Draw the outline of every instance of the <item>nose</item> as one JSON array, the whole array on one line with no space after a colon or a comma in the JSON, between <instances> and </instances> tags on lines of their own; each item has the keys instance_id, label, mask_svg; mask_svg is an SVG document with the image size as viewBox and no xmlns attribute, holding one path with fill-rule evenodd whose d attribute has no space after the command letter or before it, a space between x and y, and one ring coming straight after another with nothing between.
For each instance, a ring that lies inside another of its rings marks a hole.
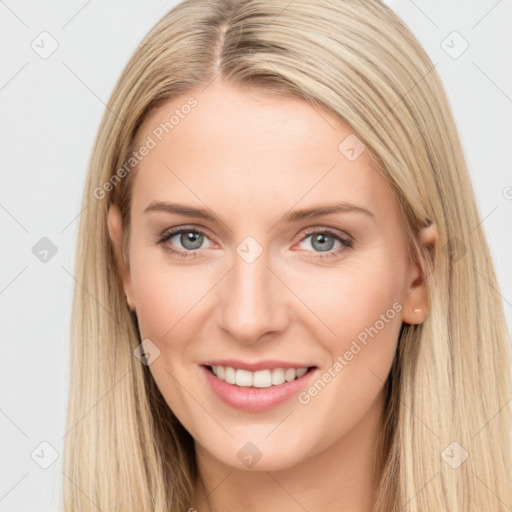
<instances>
[{"instance_id":1,"label":"nose","mask_svg":"<svg viewBox=\"0 0 512 512\"><path fill-rule=\"evenodd\" d=\"M233 268L223 281L223 291L220 306L220 327L227 332L239 342L249 344L257 341L266 334L277 333L285 330L289 321L286 304L286 288L269 267L265 250L261 255L254 261L249 263L235 253Z\"/></svg>"}]
</instances>

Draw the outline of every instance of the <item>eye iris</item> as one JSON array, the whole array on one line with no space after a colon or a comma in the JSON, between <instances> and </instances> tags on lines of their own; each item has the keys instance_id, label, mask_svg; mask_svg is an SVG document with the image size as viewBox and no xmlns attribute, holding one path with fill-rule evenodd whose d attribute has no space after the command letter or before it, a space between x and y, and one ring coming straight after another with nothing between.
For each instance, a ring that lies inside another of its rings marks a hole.
<instances>
[{"instance_id":1,"label":"eye iris","mask_svg":"<svg viewBox=\"0 0 512 512\"><path fill-rule=\"evenodd\" d=\"M180 242L186 249L193 250L200 248L202 242L203 234L191 231L181 233Z\"/></svg>"},{"instance_id":2,"label":"eye iris","mask_svg":"<svg viewBox=\"0 0 512 512\"><path fill-rule=\"evenodd\" d=\"M319 249L321 251L328 251L332 249L334 242L334 241L333 237L320 233L316 233L318 234L313 235L312 241L312 245L315 249ZM320 246L315 246L316 242L320 242ZM331 243L329 245L329 238ZM326 245L326 240L328 241Z\"/></svg>"}]
</instances>

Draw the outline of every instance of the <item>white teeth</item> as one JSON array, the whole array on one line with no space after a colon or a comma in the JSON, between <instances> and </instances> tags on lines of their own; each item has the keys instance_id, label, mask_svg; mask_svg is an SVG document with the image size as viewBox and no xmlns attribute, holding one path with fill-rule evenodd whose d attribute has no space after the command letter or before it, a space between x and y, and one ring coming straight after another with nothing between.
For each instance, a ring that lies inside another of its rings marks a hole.
<instances>
[{"instance_id":1,"label":"white teeth","mask_svg":"<svg viewBox=\"0 0 512 512\"><path fill-rule=\"evenodd\" d=\"M281 384L285 382L285 370L281 368L277 368L272 371L272 385L277 385Z\"/></svg>"},{"instance_id":2,"label":"white teeth","mask_svg":"<svg viewBox=\"0 0 512 512\"><path fill-rule=\"evenodd\" d=\"M226 367L225 370L225 381L231 384L235 384L235 369L231 367Z\"/></svg>"},{"instance_id":3,"label":"white teeth","mask_svg":"<svg viewBox=\"0 0 512 512\"><path fill-rule=\"evenodd\" d=\"M285 377L286 381L291 381L295 379L296 375L295 369L291 368L287 368L285 372Z\"/></svg>"},{"instance_id":4,"label":"white teeth","mask_svg":"<svg viewBox=\"0 0 512 512\"><path fill-rule=\"evenodd\" d=\"M271 370L260 370L262 371L257 371L253 373L252 378L252 386L261 388L266 387L271 387Z\"/></svg>"},{"instance_id":5,"label":"white teeth","mask_svg":"<svg viewBox=\"0 0 512 512\"><path fill-rule=\"evenodd\" d=\"M242 369L238 369L236 370L235 379L235 384L239 386L247 387L252 386L252 372Z\"/></svg>"},{"instance_id":6,"label":"white teeth","mask_svg":"<svg viewBox=\"0 0 512 512\"><path fill-rule=\"evenodd\" d=\"M274 385L279 385L296 379L303 376L307 372L307 368L297 368L299 369L289 368L285 369L281 368L269 369L252 372L244 369L236 369L232 367L225 367L218 365L212 367L212 371L218 378L231 384L235 384L242 387L252 387L265 388Z\"/></svg>"},{"instance_id":7,"label":"white teeth","mask_svg":"<svg viewBox=\"0 0 512 512\"><path fill-rule=\"evenodd\" d=\"M297 377L301 377L302 376L307 372L307 368L301 368L296 370L298 371L296 372L297 376Z\"/></svg>"}]
</instances>

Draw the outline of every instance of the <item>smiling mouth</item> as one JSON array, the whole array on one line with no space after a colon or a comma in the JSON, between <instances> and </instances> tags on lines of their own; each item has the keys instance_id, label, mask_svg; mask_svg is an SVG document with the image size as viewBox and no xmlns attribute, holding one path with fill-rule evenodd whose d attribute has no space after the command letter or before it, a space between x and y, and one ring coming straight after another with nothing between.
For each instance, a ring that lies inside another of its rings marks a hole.
<instances>
[{"instance_id":1,"label":"smiling mouth","mask_svg":"<svg viewBox=\"0 0 512 512\"><path fill-rule=\"evenodd\" d=\"M203 365L210 373L220 380L232 385L239 387L266 388L279 386L288 382L300 379L315 369L315 366L300 368L278 368L262 370L252 372L247 370L230 367Z\"/></svg>"}]
</instances>

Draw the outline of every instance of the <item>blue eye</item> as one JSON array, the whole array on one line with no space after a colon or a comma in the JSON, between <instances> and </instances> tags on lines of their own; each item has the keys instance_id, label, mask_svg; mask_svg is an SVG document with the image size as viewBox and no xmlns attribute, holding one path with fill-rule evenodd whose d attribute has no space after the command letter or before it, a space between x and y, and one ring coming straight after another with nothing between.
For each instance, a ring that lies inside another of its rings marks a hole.
<instances>
[{"instance_id":1,"label":"blue eye","mask_svg":"<svg viewBox=\"0 0 512 512\"><path fill-rule=\"evenodd\" d=\"M156 242L165 246L165 250L176 256L185 258L198 257L199 250L204 242L208 238L205 232L196 228L179 227L168 231ZM333 230L326 228L312 228L306 231L306 235L301 239L301 243L310 238L313 251L307 251L317 253L312 257L322 259L339 255L340 253L353 247L353 242L351 238L344 236ZM171 244L165 244L174 237L178 237L179 244L184 248L176 250L172 248L171 245L176 246L175 242ZM332 250L337 241L339 245L337 250Z\"/></svg>"},{"instance_id":2,"label":"blue eye","mask_svg":"<svg viewBox=\"0 0 512 512\"><path fill-rule=\"evenodd\" d=\"M166 250L180 257L192 257L196 255L196 249L199 249L207 235L202 231L195 228L180 228L168 231L159 239L158 244L164 244L179 234L179 242L185 249L185 251L181 250L176 250L167 245L165 247Z\"/></svg>"},{"instance_id":3,"label":"blue eye","mask_svg":"<svg viewBox=\"0 0 512 512\"><path fill-rule=\"evenodd\" d=\"M317 258L326 258L336 256L342 252L353 247L353 242L350 238L343 236L332 230L324 228L323 229L315 228L306 231L306 236L300 241L303 242L309 238L311 238L310 246L314 249L318 249L317 254L312 257ZM337 250L333 251L331 250L337 241L340 245ZM326 253L325 255L321 253Z\"/></svg>"}]
</instances>

